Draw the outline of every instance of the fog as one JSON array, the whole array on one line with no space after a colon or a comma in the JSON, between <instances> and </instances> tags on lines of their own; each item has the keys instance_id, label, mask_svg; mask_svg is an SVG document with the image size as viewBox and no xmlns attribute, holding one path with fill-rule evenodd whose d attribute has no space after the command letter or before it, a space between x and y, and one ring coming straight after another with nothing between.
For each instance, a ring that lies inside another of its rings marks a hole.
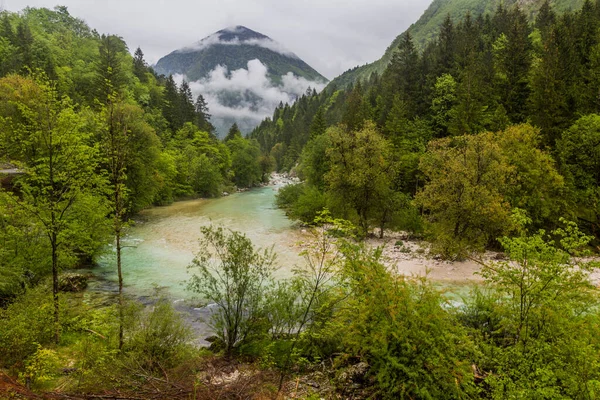
<instances>
[{"instance_id":1,"label":"fog","mask_svg":"<svg viewBox=\"0 0 600 400\"><path fill-rule=\"evenodd\" d=\"M208 103L209 111L212 116L211 121L222 137L235 121L244 133L248 133L265 118L272 116L274 110L279 103L292 103L310 88L319 91L323 89L325 84L318 82L312 82L304 78L295 76L291 72L281 77L282 85L276 85L270 81L267 68L258 58L248 62L247 68L229 71L226 66L219 66L210 72L209 76L198 81L188 83L195 97L201 93ZM182 74L173 77L179 83L186 79Z\"/></svg>"},{"instance_id":2,"label":"fog","mask_svg":"<svg viewBox=\"0 0 600 400\"><path fill-rule=\"evenodd\" d=\"M286 48L281 44L269 38L254 38L241 41L237 38L230 40L222 40L218 32L207 37L196 43L178 50L180 52L189 52L203 50L215 45L238 45L242 44L247 45L251 45L265 48L278 53L289 57L298 58L296 54ZM224 29L233 33L235 33L241 27L235 26Z\"/></svg>"}]
</instances>

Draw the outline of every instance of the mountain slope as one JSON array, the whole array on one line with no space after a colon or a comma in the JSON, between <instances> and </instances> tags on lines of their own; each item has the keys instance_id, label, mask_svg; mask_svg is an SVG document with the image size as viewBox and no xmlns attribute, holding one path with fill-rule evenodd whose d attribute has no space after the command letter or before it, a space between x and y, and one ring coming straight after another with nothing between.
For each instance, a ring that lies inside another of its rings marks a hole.
<instances>
[{"instance_id":1,"label":"mountain slope","mask_svg":"<svg viewBox=\"0 0 600 400\"><path fill-rule=\"evenodd\" d=\"M325 86L328 80L293 53L267 36L242 26L236 26L221 30L188 47L178 50L160 59L154 68L157 73L187 80L194 96L203 95L211 114L211 122L215 127L218 135L222 138L235 122L243 133L248 133L253 129L265 118L269 117L280 103L292 104L310 88L320 90Z\"/></svg>"},{"instance_id":2,"label":"mountain slope","mask_svg":"<svg viewBox=\"0 0 600 400\"><path fill-rule=\"evenodd\" d=\"M156 72L160 74L181 74L186 76L189 80L194 81L205 78L219 65L227 66L230 71L246 67L249 61L259 59L268 69L268 75L271 81L280 82L282 76L290 72L297 76L312 81L327 82L327 79L294 54L267 36L242 26L235 26L217 32L188 47L175 51L159 60L155 67Z\"/></svg>"},{"instance_id":3,"label":"mountain slope","mask_svg":"<svg viewBox=\"0 0 600 400\"><path fill-rule=\"evenodd\" d=\"M417 22L412 25L408 30L413 37L415 45L421 49L430 41L437 38L439 28L448 14L454 22L459 21L469 12L474 16L493 12L501 4L508 8L518 4L532 19L545 0L434 0ZM366 80L373 72L382 73L389 63L400 42L402 35L398 35L387 49L382 58L372 63L357 67L346 72L331 81L330 85L340 88L347 87L360 80ZM551 0L550 3L555 11L560 12L579 9L585 0Z\"/></svg>"}]
</instances>

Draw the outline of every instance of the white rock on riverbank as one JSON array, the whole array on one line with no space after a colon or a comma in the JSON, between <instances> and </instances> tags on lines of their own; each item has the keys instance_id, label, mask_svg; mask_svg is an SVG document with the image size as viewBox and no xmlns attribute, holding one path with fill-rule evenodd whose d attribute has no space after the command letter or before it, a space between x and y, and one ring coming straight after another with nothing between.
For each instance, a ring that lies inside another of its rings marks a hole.
<instances>
[{"instance_id":1,"label":"white rock on riverbank","mask_svg":"<svg viewBox=\"0 0 600 400\"><path fill-rule=\"evenodd\" d=\"M283 187L288 185L300 183L300 180L296 177L290 176L289 174L285 173L279 173L273 172L270 177L269 186Z\"/></svg>"}]
</instances>

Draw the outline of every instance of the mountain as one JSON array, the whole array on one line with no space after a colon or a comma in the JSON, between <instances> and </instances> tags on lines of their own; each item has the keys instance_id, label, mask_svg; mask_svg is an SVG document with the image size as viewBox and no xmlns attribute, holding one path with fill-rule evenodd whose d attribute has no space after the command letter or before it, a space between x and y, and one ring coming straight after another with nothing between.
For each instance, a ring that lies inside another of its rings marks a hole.
<instances>
[{"instance_id":1,"label":"mountain","mask_svg":"<svg viewBox=\"0 0 600 400\"><path fill-rule=\"evenodd\" d=\"M243 133L248 133L265 118L270 116L280 103L292 103L310 88L320 90L325 86L328 80L296 55L277 42L265 35L242 26L233 26L219 31L189 46L175 51L160 59L153 68L158 74L173 75L178 79L184 79L189 82L194 95L202 94L207 102L212 117L211 122L216 128L218 135L222 137L235 121Z\"/></svg>"},{"instance_id":2,"label":"mountain","mask_svg":"<svg viewBox=\"0 0 600 400\"><path fill-rule=\"evenodd\" d=\"M257 59L267 66L269 78L273 81L280 82L282 77L290 72L298 77L302 77L310 81L327 82L327 79L293 53L277 42L265 35L242 26L233 26L219 31L190 46L175 51L160 59L154 68L157 73L166 75L173 74L181 74L186 76L189 80L194 81L205 78L216 68L220 65L227 66L230 71L246 67L249 61Z\"/></svg>"},{"instance_id":3,"label":"mountain","mask_svg":"<svg viewBox=\"0 0 600 400\"><path fill-rule=\"evenodd\" d=\"M545 0L434 0L417 22L410 26L409 31L416 46L422 50L428 42L436 39L441 25L445 18L449 15L453 22L459 22L468 12L473 16L494 12L500 4L510 8L518 4L532 19ZM330 85L340 88L349 86L360 80L368 79L372 73L376 72L380 74L384 71L391 60L400 43L404 33L395 38L382 57L375 62L356 67L345 72L331 81ZM585 0L550 0L550 3L555 11L559 12L580 9Z\"/></svg>"}]
</instances>

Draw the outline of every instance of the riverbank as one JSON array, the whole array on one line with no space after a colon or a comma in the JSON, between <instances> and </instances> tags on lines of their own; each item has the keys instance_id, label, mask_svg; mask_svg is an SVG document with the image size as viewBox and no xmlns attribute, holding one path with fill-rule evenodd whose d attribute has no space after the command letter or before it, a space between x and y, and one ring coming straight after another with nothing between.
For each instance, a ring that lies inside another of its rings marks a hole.
<instances>
[{"instance_id":1,"label":"riverbank","mask_svg":"<svg viewBox=\"0 0 600 400\"><path fill-rule=\"evenodd\" d=\"M426 277L430 280L435 282L457 284L470 284L479 283L484 280L478 273L481 269L481 265L474 260L456 261L442 260L431 255L429 251L429 243L419 240L409 239L405 233L399 232L386 232L384 238L370 238L366 240L368 246L372 248L379 247L383 248L384 263L398 274L411 277ZM491 261L498 257L499 253L487 252L481 256L483 261Z\"/></svg>"}]
</instances>

